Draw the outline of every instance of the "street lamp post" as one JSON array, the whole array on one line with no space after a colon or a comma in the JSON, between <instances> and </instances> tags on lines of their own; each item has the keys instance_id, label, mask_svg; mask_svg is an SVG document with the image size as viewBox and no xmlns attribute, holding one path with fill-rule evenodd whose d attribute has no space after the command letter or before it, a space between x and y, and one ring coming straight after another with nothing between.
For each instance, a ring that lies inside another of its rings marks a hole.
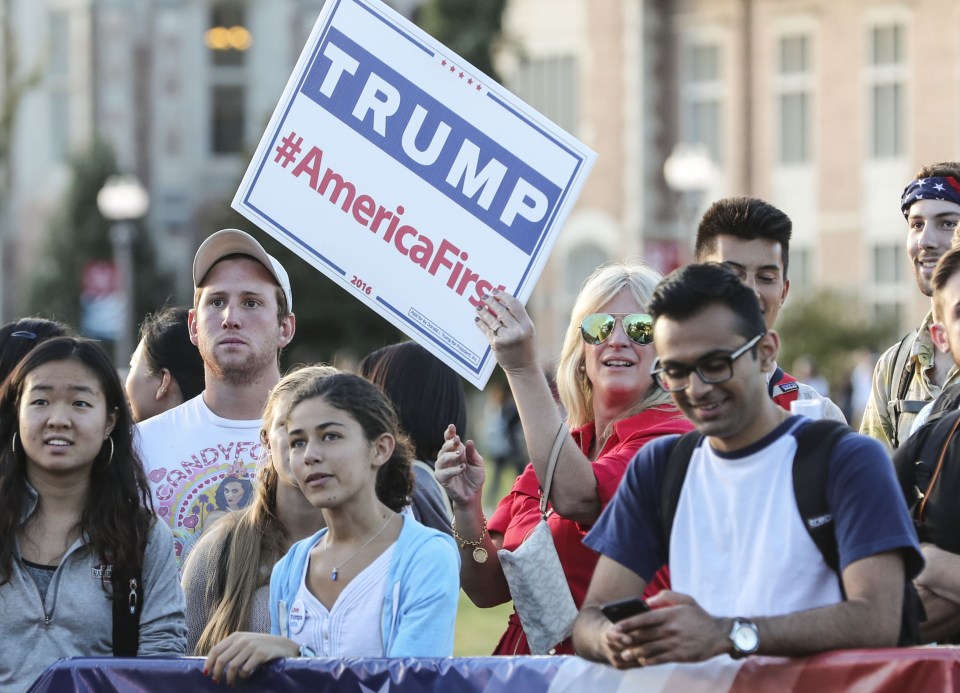
<instances>
[{"instance_id":1,"label":"street lamp post","mask_svg":"<svg viewBox=\"0 0 960 693\"><path fill-rule=\"evenodd\" d=\"M133 221L144 216L149 206L149 194L134 175L111 176L97 194L97 203L100 213L111 222L110 237L114 261L119 277L119 288L122 298L122 307L118 334L114 344L114 362L119 367L128 362L133 350L132 339L133 326L134 292L133 272L134 262L132 249L135 232Z\"/></svg>"},{"instance_id":2,"label":"street lamp post","mask_svg":"<svg viewBox=\"0 0 960 693\"><path fill-rule=\"evenodd\" d=\"M684 225L695 222L702 194L716 181L717 169L705 145L681 142L676 144L663 166L664 177L669 187L680 195L682 208L679 222Z\"/></svg>"}]
</instances>

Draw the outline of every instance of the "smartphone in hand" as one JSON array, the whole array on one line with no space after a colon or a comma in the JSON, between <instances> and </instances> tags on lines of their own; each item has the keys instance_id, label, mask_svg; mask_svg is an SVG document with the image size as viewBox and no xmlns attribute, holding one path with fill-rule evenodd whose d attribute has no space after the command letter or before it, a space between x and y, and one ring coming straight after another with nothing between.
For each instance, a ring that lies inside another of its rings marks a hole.
<instances>
[{"instance_id":1,"label":"smartphone in hand","mask_svg":"<svg viewBox=\"0 0 960 693\"><path fill-rule=\"evenodd\" d=\"M617 622L632 616L649 611L651 609L641 597L631 597L626 599L610 602L601 606L601 611L611 622Z\"/></svg>"}]
</instances>

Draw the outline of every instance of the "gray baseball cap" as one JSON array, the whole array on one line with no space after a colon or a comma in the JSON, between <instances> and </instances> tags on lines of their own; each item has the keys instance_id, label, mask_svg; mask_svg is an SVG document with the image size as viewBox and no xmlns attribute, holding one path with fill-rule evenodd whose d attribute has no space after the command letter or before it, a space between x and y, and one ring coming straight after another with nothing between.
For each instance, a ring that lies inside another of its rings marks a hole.
<instances>
[{"instance_id":1,"label":"gray baseball cap","mask_svg":"<svg viewBox=\"0 0 960 693\"><path fill-rule=\"evenodd\" d=\"M287 272L276 258L268 254L256 239L246 232L236 229L223 229L212 234L201 244L196 253L193 264L193 279L195 288L199 287L203 280L214 264L228 255L241 254L249 256L261 263L270 273L283 292L287 303L287 310L292 312L292 290Z\"/></svg>"}]
</instances>

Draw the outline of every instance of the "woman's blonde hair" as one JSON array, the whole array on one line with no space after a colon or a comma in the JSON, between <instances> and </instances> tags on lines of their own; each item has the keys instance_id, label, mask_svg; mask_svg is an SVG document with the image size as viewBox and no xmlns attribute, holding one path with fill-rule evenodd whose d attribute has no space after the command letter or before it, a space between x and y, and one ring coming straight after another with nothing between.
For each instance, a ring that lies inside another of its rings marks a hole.
<instances>
[{"instance_id":1,"label":"woman's blonde hair","mask_svg":"<svg viewBox=\"0 0 960 693\"><path fill-rule=\"evenodd\" d=\"M230 513L218 521L216 530L221 533L220 550L212 554L220 558L209 570L206 588L207 622L198 640L194 654L203 655L229 634L247 627L255 592L262 586L268 584L273 566L283 555L286 549L287 533L276 514L279 477L268 456L260 466L256 496L249 506L238 512ZM260 437L266 451L269 432L278 417L285 417L288 412L279 410L279 401L283 395L291 393L306 382L335 375L341 371L331 366L319 365L302 367L286 375L271 391L264 409Z\"/></svg>"},{"instance_id":2,"label":"woman's blonde hair","mask_svg":"<svg viewBox=\"0 0 960 693\"><path fill-rule=\"evenodd\" d=\"M558 391L561 401L567 412L567 422L570 427L579 427L594 420L592 386L585 372L585 348L580 332L580 325L587 315L598 311L624 289L628 290L643 311L649 303L656 286L662 278L661 274L645 264L639 262L630 264L608 263L600 266L585 281L573 306L558 365L556 377ZM624 418L649 408L672 402L670 396L655 385L652 378L647 394L635 407L624 413Z\"/></svg>"}]
</instances>

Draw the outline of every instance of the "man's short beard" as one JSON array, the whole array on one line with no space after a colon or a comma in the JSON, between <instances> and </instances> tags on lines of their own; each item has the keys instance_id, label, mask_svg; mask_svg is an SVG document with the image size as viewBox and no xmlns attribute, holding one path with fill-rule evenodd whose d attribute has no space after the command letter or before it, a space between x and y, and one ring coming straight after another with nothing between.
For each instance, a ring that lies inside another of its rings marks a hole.
<instances>
[{"instance_id":1,"label":"man's short beard","mask_svg":"<svg viewBox=\"0 0 960 693\"><path fill-rule=\"evenodd\" d=\"M214 355L201 348L201 355L207 370L214 379L228 385L236 387L249 385L258 381L268 369L277 364L277 356L268 354L265 359L259 354L254 358L246 359L239 363L221 364Z\"/></svg>"},{"instance_id":2,"label":"man's short beard","mask_svg":"<svg viewBox=\"0 0 960 693\"><path fill-rule=\"evenodd\" d=\"M915 271L915 280L917 284L919 290L926 296L932 298L933 292L932 282L925 282L922 277L919 271Z\"/></svg>"}]
</instances>

